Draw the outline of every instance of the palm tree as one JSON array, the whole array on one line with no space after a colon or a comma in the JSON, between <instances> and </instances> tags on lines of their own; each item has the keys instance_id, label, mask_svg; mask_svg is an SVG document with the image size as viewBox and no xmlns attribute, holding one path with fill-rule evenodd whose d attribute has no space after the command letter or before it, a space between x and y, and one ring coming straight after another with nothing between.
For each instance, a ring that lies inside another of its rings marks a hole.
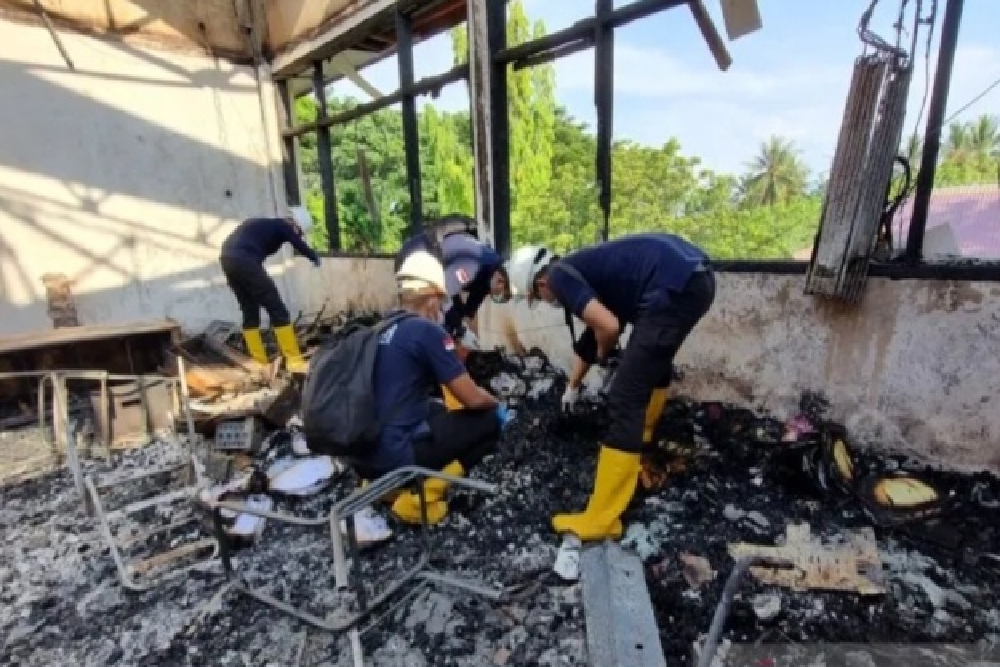
<instances>
[{"instance_id":1,"label":"palm tree","mask_svg":"<svg viewBox=\"0 0 1000 667\"><path fill-rule=\"evenodd\" d=\"M948 135L944 143L945 151L944 159L957 163L968 160L973 154L971 138L970 126L964 123L956 121L951 123L948 127Z\"/></svg>"},{"instance_id":2,"label":"palm tree","mask_svg":"<svg viewBox=\"0 0 1000 667\"><path fill-rule=\"evenodd\" d=\"M1000 151L1000 127L998 127L998 118L992 115L984 114L976 120L969 123L966 131L968 135L969 148L976 155L987 157L996 157Z\"/></svg>"},{"instance_id":3,"label":"palm tree","mask_svg":"<svg viewBox=\"0 0 1000 667\"><path fill-rule=\"evenodd\" d=\"M808 170L799 158L799 151L793 141L776 136L772 136L761 145L759 154L748 166L750 172L744 178L741 187L743 197L746 203L771 206L777 203L787 202L805 193L808 177Z\"/></svg>"}]
</instances>

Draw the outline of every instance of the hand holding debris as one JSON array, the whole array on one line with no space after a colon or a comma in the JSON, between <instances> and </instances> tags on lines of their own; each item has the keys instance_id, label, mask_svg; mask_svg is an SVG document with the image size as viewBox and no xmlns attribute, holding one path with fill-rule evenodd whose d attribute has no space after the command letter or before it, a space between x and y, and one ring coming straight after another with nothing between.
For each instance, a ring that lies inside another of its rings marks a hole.
<instances>
[{"instance_id":1,"label":"hand holding debris","mask_svg":"<svg viewBox=\"0 0 1000 667\"><path fill-rule=\"evenodd\" d=\"M466 327L463 331L459 339L459 343L465 348L469 350L481 350L477 335L472 330Z\"/></svg>"},{"instance_id":2,"label":"hand holding debris","mask_svg":"<svg viewBox=\"0 0 1000 667\"><path fill-rule=\"evenodd\" d=\"M568 386L561 399L562 411L565 413L571 413L575 404L579 397L580 389L579 387Z\"/></svg>"}]
</instances>

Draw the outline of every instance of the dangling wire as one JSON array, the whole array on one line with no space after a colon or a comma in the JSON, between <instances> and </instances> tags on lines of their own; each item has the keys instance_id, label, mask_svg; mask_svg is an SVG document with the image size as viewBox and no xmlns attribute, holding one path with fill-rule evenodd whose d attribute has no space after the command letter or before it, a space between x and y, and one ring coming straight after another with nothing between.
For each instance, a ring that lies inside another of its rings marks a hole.
<instances>
[{"instance_id":1,"label":"dangling wire","mask_svg":"<svg viewBox=\"0 0 1000 667\"><path fill-rule=\"evenodd\" d=\"M910 0L901 0L899 12L897 20L893 26L896 31L896 49L902 49L902 38L904 30L904 25L906 8ZM912 47L910 51L911 57L914 52Z\"/></svg>"},{"instance_id":2,"label":"dangling wire","mask_svg":"<svg viewBox=\"0 0 1000 667\"><path fill-rule=\"evenodd\" d=\"M860 39L866 48L870 47L877 51L892 54L899 58L906 58L906 53L903 49L894 46L886 41L879 35L871 31L869 27L872 16L879 0L871 0L869 7L862 15L857 30ZM908 0L901 0L904 4Z\"/></svg>"}]
</instances>

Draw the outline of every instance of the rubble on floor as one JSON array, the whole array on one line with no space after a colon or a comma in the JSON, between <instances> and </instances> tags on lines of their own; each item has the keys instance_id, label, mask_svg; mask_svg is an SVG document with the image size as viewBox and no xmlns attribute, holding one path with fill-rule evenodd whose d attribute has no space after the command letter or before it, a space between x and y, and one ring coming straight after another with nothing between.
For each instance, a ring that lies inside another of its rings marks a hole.
<instances>
[{"instance_id":1,"label":"rubble on floor","mask_svg":"<svg viewBox=\"0 0 1000 667\"><path fill-rule=\"evenodd\" d=\"M779 545L790 525L808 524L814 536L829 545L856 529L873 529L885 575L885 594L872 596L768 586L747 576L732 604L723 635L727 642L1000 642L1000 525L990 504L1000 500L1000 480L986 475L966 476L930 470L910 470L906 461L851 453L856 479L886 472L911 472L948 500L930 515L876 524L861 498L817 472L817 450L840 433L822 422L822 402L811 396L795 426L731 406L676 401L667 409L647 464L662 476L640 492L625 516L624 546L640 555L669 664L691 664L692 647L707 631L733 563L729 550L733 544ZM477 380L502 392L517 406L517 417L504 434L499 451L470 474L500 485L497 496L452 493L448 518L430 533L439 568L517 590L512 599L496 606L472 595L435 587L414 588L414 596L367 628L361 640L373 665L588 665L581 584L565 584L551 571L559 544L548 523L553 512L584 508L590 492L599 440L606 425L606 411L595 396L573 418L559 414L558 401L564 382L536 352L521 360L484 352L468 363ZM124 592L92 520L84 514L68 471L61 470L39 479L3 488L0 503L0 663L23 665L312 665L328 667L352 664L347 640L312 629L227 588L222 570L207 568L143 593ZM344 601L335 588L328 533L271 522L243 529L260 536L235 553L238 568L251 584L323 617ZM244 464L255 463L272 485L286 474L284 493L266 493L275 510L303 516L319 516L358 484L353 474L329 460L293 467L306 459L292 427L245 457ZM378 590L412 561L420 546L418 531L396 524L382 507L376 507L392 529L392 538L366 550L356 566L370 593ZM182 445L159 441L148 447L117 453L114 462L84 461L85 472L99 477L159 467L184 457Z\"/></svg>"}]
</instances>

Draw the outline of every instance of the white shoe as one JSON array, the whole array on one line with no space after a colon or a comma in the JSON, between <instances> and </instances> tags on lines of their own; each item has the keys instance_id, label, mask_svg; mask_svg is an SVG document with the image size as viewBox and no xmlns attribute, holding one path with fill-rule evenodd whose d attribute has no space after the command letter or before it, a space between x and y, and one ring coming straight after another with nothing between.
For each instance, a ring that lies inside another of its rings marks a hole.
<instances>
[{"instance_id":1,"label":"white shoe","mask_svg":"<svg viewBox=\"0 0 1000 667\"><path fill-rule=\"evenodd\" d=\"M582 547L582 543L578 537L571 534L565 535L562 543L559 549L553 569L558 576L565 581L570 582L574 582L579 579L580 561L580 552Z\"/></svg>"},{"instance_id":2,"label":"white shoe","mask_svg":"<svg viewBox=\"0 0 1000 667\"><path fill-rule=\"evenodd\" d=\"M392 537L392 532L385 519L369 506L357 512L354 516L355 533L358 545L361 548L385 541ZM347 532L347 525L346 520L341 520L340 527L341 532L346 538Z\"/></svg>"}]
</instances>

